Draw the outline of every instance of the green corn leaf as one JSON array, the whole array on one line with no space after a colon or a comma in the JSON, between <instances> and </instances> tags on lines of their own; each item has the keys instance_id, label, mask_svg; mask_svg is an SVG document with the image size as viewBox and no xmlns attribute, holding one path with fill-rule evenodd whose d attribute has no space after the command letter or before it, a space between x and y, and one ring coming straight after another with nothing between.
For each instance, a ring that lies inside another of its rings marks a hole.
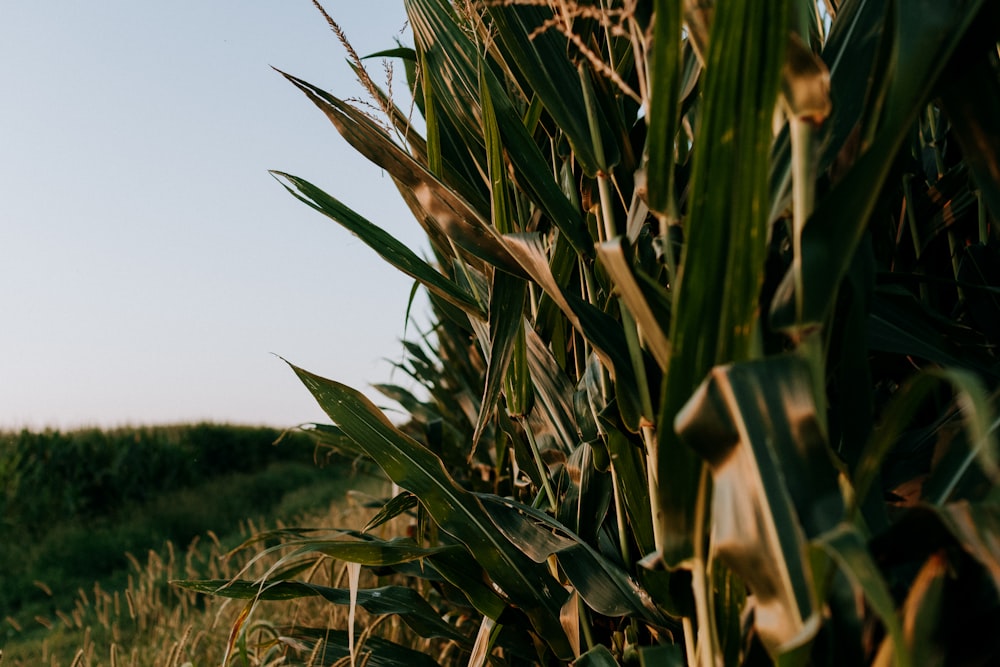
<instances>
[{"instance_id":1,"label":"green corn leaf","mask_svg":"<svg viewBox=\"0 0 1000 667\"><path fill-rule=\"evenodd\" d=\"M352 456L357 456L363 454L357 448L352 440L344 434L342 430L332 425L322 424L310 424L307 430L311 437L316 441L318 446L323 447Z\"/></svg>"},{"instance_id":2,"label":"green corn leaf","mask_svg":"<svg viewBox=\"0 0 1000 667\"><path fill-rule=\"evenodd\" d=\"M380 228L374 225L334 198L303 179L281 172L272 172L289 192L308 205L339 223L357 236L391 264L420 282L437 295L476 317L484 317L480 307L471 295L421 259L406 246Z\"/></svg>"},{"instance_id":3,"label":"green corn leaf","mask_svg":"<svg viewBox=\"0 0 1000 667\"><path fill-rule=\"evenodd\" d=\"M518 340L522 341L520 351L524 353L524 327L523 312L527 291L525 281L501 272L495 272L490 301L490 318L489 353L485 388L479 413L479 418L473 437L473 448L479 439L495 408L513 359L518 349ZM508 396L507 410L516 416L520 410L526 411L527 406L521 403L522 396Z\"/></svg>"},{"instance_id":4,"label":"green corn leaf","mask_svg":"<svg viewBox=\"0 0 1000 667\"><path fill-rule=\"evenodd\" d=\"M860 157L819 205L803 230L801 259L804 310L801 324L821 324L833 305L837 288L868 225L869 218L902 143L908 137L918 112L931 93L949 59L983 7L983 0L971 0L955 3L941 3L934 0L916 0L912 2L892 2L890 9L894 14L889 70L882 89L873 90L872 99L882 103L877 128L872 124L870 145L862 144ZM771 318L775 327L788 327L794 323L794 278L791 270L781 284L772 305Z\"/></svg>"},{"instance_id":5,"label":"green corn leaf","mask_svg":"<svg viewBox=\"0 0 1000 667\"><path fill-rule=\"evenodd\" d=\"M1000 531L1000 498L994 497L982 501L972 502L964 500L939 505L920 503L911 508L887 529L872 540L871 549L880 563L888 564L921 562L937 553L948 553L960 548L981 565L984 573L996 590L1000 593L1000 545L996 538Z\"/></svg>"},{"instance_id":6,"label":"green corn leaf","mask_svg":"<svg viewBox=\"0 0 1000 667\"><path fill-rule=\"evenodd\" d=\"M615 469L630 528L642 555L653 553L655 549L655 544L649 498L649 489L643 452L622 433L609 425L605 424L607 435L607 446L611 459L611 464Z\"/></svg>"},{"instance_id":7,"label":"green corn leaf","mask_svg":"<svg viewBox=\"0 0 1000 667\"><path fill-rule=\"evenodd\" d=\"M948 73L941 79L944 85L939 98L962 151L963 157L975 177L975 181L995 219L1000 219L1000 85L991 59L996 59L995 42L1000 36L994 27L991 40L988 34L969 45L949 64ZM995 5L988 4L979 26L996 26L998 22Z\"/></svg>"},{"instance_id":8,"label":"green corn leaf","mask_svg":"<svg viewBox=\"0 0 1000 667\"><path fill-rule=\"evenodd\" d=\"M389 566L418 560L449 551L460 550L459 546L421 547L408 538L396 538L388 541L369 539L364 541L344 540L327 540L311 539L298 542L287 542L281 547L295 549L284 559L291 559L308 554L319 553L335 559L370 566Z\"/></svg>"},{"instance_id":9,"label":"green corn leaf","mask_svg":"<svg viewBox=\"0 0 1000 667\"><path fill-rule=\"evenodd\" d=\"M833 164L853 133L857 132L859 124L865 125L864 106L871 80L881 78L873 72L883 40L887 0L866 0L842 4L821 55L830 72L830 87L836 100L832 115L826 121L821 131L822 142L825 146L817 166L817 173L824 173ZM791 204L791 163L790 136L786 128L777 139L771 175L772 193L771 220L778 219Z\"/></svg>"},{"instance_id":10,"label":"green corn leaf","mask_svg":"<svg viewBox=\"0 0 1000 667\"><path fill-rule=\"evenodd\" d=\"M305 657L316 655L316 665L334 665L351 655L349 632L327 628L305 628L298 625L286 628L279 628L279 641L298 651ZM358 652L358 663L371 667L437 667L440 663L433 657L377 636L368 636Z\"/></svg>"},{"instance_id":11,"label":"green corn leaf","mask_svg":"<svg viewBox=\"0 0 1000 667\"><path fill-rule=\"evenodd\" d=\"M282 74L324 112L348 143L368 159L386 170L402 186L408 190L427 214L417 219L436 226L429 233L443 234L472 256L520 276L520 269L511 259L497 239L494 230L476 209L461 195L445 185L425 167L395 144L389 136L369 118L349 105L308 83L290 75Z\"/></svg>"},{"instance_id":12,"label":"green corn leaf","mask_svg":"<svg viewBox=\"0 0 1000 667\"><path fill-rule=\"evenodd\" d=\"M635 615L661 627L670 627L676 624L660 612L647 592L621 567L611 562L548 514L509 499L480 493L479 498L499 529L513 542L521 546L529 558L541 564L553 554L557 555L560 566L583 600L596 611L607 616Z\"/></svg>"},{"instance_id":13,"label":"green corn leaf","mask_svg":"<svg viewBox=\"0 0 1000 667\"><path fill-rule=\"evenodd\" d=\"M680 80L682 60L681 31L683 3L673 0L657 0L654 4L653 44L650 59L650 98L647 122L649 129L646 146L648 182L655 186L648 188L648 207L662 215L670 214L673 205L675 146L679 117Z\"/></svg>"},{"instance_id":14,"label":"green corn leaf","mask_svg":"<svg viewBox=\"0 0 1000 667\"><path fill-rule=\"evenodd\" d=\"M910 293L894 293L890 290L883 289L876 291L868 324L871 349L899 355L909 355L944 366L956 367L969 366L972 371L982 368L971 359L959 354L947 335L935 326L927 309Z\"/></svg>"},{"instance_id":15,"label":"green corn leaf","mask_svg":"<svg viewBox=\"0 0 1000 667\"><path fill-rule=\"evenodd\" d=\"M332 420L375 460L393 482L414 494L441 529L464 544L508 598L516 604L528 615L540 637L544 638L558 655L569 655L569 646L558 620L565 593L556 581L541 567L534 563L508 541L497 533L495 526L477 498L457 485L448 473L440 459L427 449L401 432L362 394L341 384L291 366Z\"/></svg>"},{"instance_id":16,"label":"green corn leaf","mask_svg":"<svg viewBox=\"0 0 1000 667\"><path fill-rule=\"evenodd\" d=\"M855 506L862 505L876 479L883 461L904 431L912 422L925 398L943 382L952 385L962 410L960 416L964 420L968 433L968 448L955 447L938 463L924 489L924 497L933 503L942 504L950 500L953 492L976 463L988 474L996 478L997 458L1000 452L997 448L996 431L1000 421L993 421L993 411L988 403L985 390L980 380L970 372L958 369L935 369L919 374L900 389L886 408L880 428L876 430L862 452L853 475Z\"/></svg>"},{"instance_id":17,"label":"green corn leaf","mask_svg":"<svg viewBox=\"0 0 1000 667\"><path fill-rule=\"evenodd\" d=\"M363 531L368 532L379 526L416 508L418 504L416 497L405 491L398 494L388 501L379 511L365 526Z\"/></svg>"},{"instance_id":18,"label":"green corn leaf","mask_svg":"<svg viewBox=\"0 0 1000 667\"><path fill-rule=\"evenodd\" d=\"M642 288L633 273L626 256L622 240L618 239L602 243L598 248L598 256L614 282L616 291L622 298L638 325L647 347L662 369L667 369L670 356L670 343L660 324L661 320L657 316L647 301Z\"/></svg>"},{"instance_id":19,"label":"green corn leaf","mask_svg":"<svg viewBox=\"0 0 1000 667\"><path fill-rule=\"evenodd\" d=\"M525 328L526 357L530 382L534 389L533 394L536 400L533 409L546 424L564 452L571 452L579 442L579 428L576 420L573 400L574 390L566 374L556 361L551 351L533 328Z\"/></svg>"},{"instance_id":20,"label":"green corn leaf","mask_svg":"<svg viewBox=\"0 0 1000 667\"><path fill-rule=\"evenodd\" d=\"M489 582L489 577L480 565L466 554L448 551L431 557L421 566L421 572L415 574L423 578L430 578L430 574L449 583L457 594L453 597L464 596L474 608L490 619L497 618L509 610L507 602L500 597Z\"/></svg>"},{"instance_id":21,"label":"green corn leaf","mask_svg":"<svg viewBox=\"0 0 1000 667\"><path fill-rule=\"evenodd\" d=\"M679 644L671 644L669 645L664 645L644 647L639 649L640 667L683 667L687 664L683 649Z\"/></svg>"},{"instance_id":22,"label":"green corn leaf","mask_svg":"<svg viewBox=\"0 0 1000 667\"><path fill-rule=\"evenodd\" d=\"M481 61L479 83L482 108L483 133L485 144L489 179L492 223L502 235L519 231L519 225L515 217L516 213L512 203L505 152L491 95L486 79L487 64Z\"/></svg>"},{"instance_id":23,"label":"green corn leaf","mask_svg":"<svg viewBox=\"0 0 1000 667\"><path fill-rule=\"evenodd\" d=\"M786 41L787 1L766 3L746 1L721 3L715 10L704 79L704 100L690 186L689 213L685 226L686 245L675 282L670 334L671 356L664 382L657 424L658 443L655 463L662 506L657 534L658 545L667 564L676 565L693 555L692 535L700 465L693 452L681 445L670 426L684 403L713 366L755 357L754 343L768 232L767 204L772 112L777 102Z\"/></svg>"},{"instance_id":24,"label":"green corn leaf","mask_svg":"<svg viewBox=\"0 0 1000 667\"><path fill-rule=\"evenodd\" d=\"M903 618L903 627L911 654L928 664L933 664L935 657L939 664L944 664L944 654L946 650L940 639L945 607L945 588L949 575L949 564L943 555L937 554L931 556L923 565L912 584L902 608Z\"/></svg>"},{"instance_id":25,"label":"green corn leaf","mask_svg":"<svg viewBox=\"0 0 1000 667\"><path fill-rule=\"evenodd\" d=\"M677 417L675 427L681 439L696 450L710 466L713 484L711 512L714 548L719 558L745 581L758 600L757 632L773 656L803 644L819 629L819 610L814 599L811 565L805 558L806 537L824 532L838 523L844 513L835 471L830 462L811 398L809 368L799 357L788 356L715 368Z\"/></svg>"},{"instance_id":26,"label":"green corn leaf","mask_svg":"<svg viewBox=\"0 0 1000 667\"><path fill-rule=\"evenodd\" d=\"M606 647L602 645L598 645L593 648L580 655L573 663L576 667L619 667L620 663L616 660L610 650Z\"/></svg>"},{"instance_id":27,"label":"green corn leaf","mask_svg":"<svg viewBox=\"0 0 1000 667\"><path fill-rule=\"evenodd\" d=\"M565 294L566 299L578 320L581 334L588 340L606 367L610 370L615 383L615 395L622 420L629 430L637 433L641 426L644 409L644 404L623 328L614 318L582 299L571 294Z\"/></svg>"},{"instance_id":28,"label":"green corn leaf","mask_svg":"<svg viewBox=\"0 0 1000 667\"><path fill-rule=\"evenodd\" d=\"M618 400L625 423L633 430L638 430L642 406L632 363L622 328L618 322L586 301L564 291L552 273L541 235L536 234L511 234L503 237L511 253L531 277L559 307L573 326L592 344L605 365L614 375Z\"/></svg>"},{"instance_id":29,"label":"green corn leaf","mask_svg":"<svg viewBox=\"0 0 1000 667\"><path fill-rule=\"evenodd\" d=\"M600 473L594 465L593 447L581 446L575 449L565 463L563 470L564 474L559 486L564 492L557 514L558 521L566 526L588 544L598 544L598 531L603 524L611 502L612 493L610 476Z\"/></svg>"},{"instance_id":30,"label":"green corn leaf","mask_svg":"<svg viewBox=\"0 0 1000 667\"><path fill-rule=\"evenodd\" d=\"M433 89L440 111L449 118L461 144L470 152L482 146L481 126L479 113L477 75L478 51L461 28L453 7L437 0L420 0L404 2L418 54L421 59L425 80ZM485 162L479 155L479 170L486 173Z\"/></svg>"},{"instance_id":31,"label":"green corn leaf","mask_svg":"<svg viewBox=\"0 0 1000 667\"><path fill-rule=\"evenodd\" d=\"M609 171L620 159L618 145L607 138L611 135L609 123L602 113L599 117L599 135L603 140L603 164L594 148L587 120L587 111L576 70L565 54L571 48L565 36L553 29L538 30L554 16L550 9L537 6L506 4L487 6L486 11L499 39L502 52L510 68L522 76L561 130L565 132L580 163L588 175L593 176L599 171Z\"/></svg>"},{"instance_id":32,"label":"green corn leaf","mask_svg":"<svg viewBox=\"0 0 1000 667\"><path fill-rule=\"evenodd\" d=\"M451 4L442 0L406 0L406 6L418 50L426 53L428 74L433 78L442 110L465 135L465 143L470 146L483 146L483 138L479 132L481 108L478 99L480 68L479 49L459 27ZM552 175L552 169L523 123L521 115L510 100L504 85L488 67L481 70L496 114L498 129L514 169L516 181L525 194L544 211L580 254L589 256L593 254L592 244L577 209L571 204ZM480 164L480 172L488 173L487 164ZM447 94L448 104L441 100Z\"/></svg>"},{"instance_id":33,"label":"green corn leaf","mask_svg":"<svg viewBox=\"0 0 1000 667\"><path fill-rule=\"evenodd\" d=\"M955 538L959 545L982 565L998 593L1000 593L1000 543L997 538L1000 533L1000 503L994 500L989 502L973 503L962 501L948 504L934 509L944 525Z\"/></svg>"},{"instance_id":34,"label":"green corn leaf","mask_svg":"<svg viewBox=\"0 0 1000 667\"><path fill-rule=\"evenodd\" d=\"M513 341L513 353L506 375L504 385L504 392L507 399L507 408L513 416L528 415L534 399L534 389L531 381L530 370L527 354L526 329L528 325L522 318L522 326L517 331Z\"/></svg>"},{"instance_id":35,"label":"green corn leaf","mask_svg":"<svg viewBox=\"0 0 1000 667\"><path fill-rule=\"evenodd\" d=\"M523 281L506 277L499 273L494 275L494 286L490 303L491 345L490 364L487 370L486 388L479 421L473 439L475 445L495 405L503 383L507 400L507 409L514 415L527 415L531 393L526 361L522 314L527 294L527 286ZM517 232L519 228L510 196L510 185L507 175L507 165L490 92L485 80L486 63L480 63L480 93L482 104L483 133L487 151L491 196L492 221L495 227L503 234Z\"/></svg>"},{"instance_id":36,"label":"green corn leaf","mask_svg":"<svg viewBox=\"0 0 1000 667\"><path fill-rule=\"evenodd\" d=\"M357 591L357 604L370 613L379 615L388 614L397 615L412 629L423 637L443 637L463 643L469 642L466 637L440 618L439 614L413 589L401 586L388 586L380 588ZM172 582L177 586L197 592L230 598L254 600L286 600L318 596L334 604L345 605L350 604L350 590L334 588L301 581L270 581L265 583L245 581L204 580L200 581L180 581Z\"/></svg>"},{"instance_id":37,"label":"green corn leaf","mask_svg":"<svg viewBox=\"0 0 1000 667\"><path fill-rule=\"evenodd\" d=\"M434 411L432 407L425 402L420 400L410 391L398 385L379 383L371 386L388 398L398 403L413 417L424 422L429 422L440 419L441 415Z\"/></svg>"},{"instance_id":38,"label":"green corn leaf","mask_svg":"<svg viewBox=\"0 0 1000 667\"><path fill-rule=\"evenodd\" d=\"M872 559L862 537L854 527L848 524L842 524L816 539L815 544L824 550L848 576L856 587L864 594L865 598L885 625L895 651L895 662L898 667L909 667L913 662L905 637L901 621L896 612L895 603L886 583Z\"/></svg>"}]
</instances>

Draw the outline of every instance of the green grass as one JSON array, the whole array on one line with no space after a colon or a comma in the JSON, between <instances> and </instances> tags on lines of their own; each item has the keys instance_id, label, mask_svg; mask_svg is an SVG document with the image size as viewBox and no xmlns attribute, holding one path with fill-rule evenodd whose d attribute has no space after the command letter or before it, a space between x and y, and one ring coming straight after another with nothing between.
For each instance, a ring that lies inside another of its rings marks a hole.
<instances>
[{"instance_id":1,"label":"green grass","mask_svg":"<svg viewBox=\"0 0 1000 667\"><path fill-rule=\"evenodd\" d=\"M291 447L273 447L277 430L196 425L156 429L8 434L0 438L7 481L19 474L21 484L7 485L5 521L0 530L0 640L5 664L71 663L78 648L99 639L99 598L94 589L121 595L143 577L149 578L150 561L173 562L176 545L194 545L170 578L217 575L217 558L257 529L343 505L349 488L375 488L379 481L340 459L322 468L313 463L313 441L296 433ZM162 603L173 608L184 598L171 590L165 573L156 583ZM142 467L144 461L172 474L147 484L140 494L134 480L150 473ZM87 473L102 484L85 484L85 476L66 467L67 460L81 466L84 453L94 457L86 462ZM28 505L32 495L51 512L47 516ZM97 502L97 491L117 502ZM222 456L234 456L232 465L220 465ZM235 449L244 448L247 457L239 461ZM123 450L135 446L147 457ZM100 470L95 460L112 467Z\"/></svg>"},{"instance_id":2,"label":"green grass","mask_svg":"<svg viewBox=\"0 0 1000 667\"><path fill-rule=\"evenodd\" d=\"M171 585L174 580L193 577L227 579L236 575L254 555L254 549L236 549L240 544L270 527L282 526L285 519L324 525L357 522L359 512L371 513L349 502L344 493L349 484L376 493L384 492L385 483L371 477L349 480L346 476L331 483L308 484L286 495L268 515L252 520L244 519L220 535L212 532L201 533L184 550L167 541L162 548L122 557L123 566L111 576L76 589L63 606L50 603L48 611L18 630L19 622L6 621L7 642L3 649L4 665L24 666L85 664L93 666L113 664L156 667L185 664L202 665L219 664L226 649L229 631L243 606L232 601L206 596ZM270 603L256 612L251 637L261 637L276 621L315 616L315 602L305 601ZM314 581L324 584L341 573L335 567L317 571ZM252 640L247 652L255 658L267 655L272 647L256 647ZM274 559L261 560L250 572L259 575ZM300 508L310 508L306 513L297 513ZM358 618L368 624L366 614ZM294 506L295 514L285 514Z\"/></svg>"}]
</instances>

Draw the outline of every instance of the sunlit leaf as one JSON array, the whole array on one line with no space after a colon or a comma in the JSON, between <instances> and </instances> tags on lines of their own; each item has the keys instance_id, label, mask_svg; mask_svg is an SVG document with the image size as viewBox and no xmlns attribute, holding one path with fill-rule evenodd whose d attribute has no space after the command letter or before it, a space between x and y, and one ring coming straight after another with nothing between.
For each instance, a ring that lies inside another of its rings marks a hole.
<instances>
[{"instance_id":1,"label":"sunlit leaf","mask_svg":"<svg viewBox=\"0 0 1000 667\"><path fill-rule=\"evenodd\" d=\"M807 537L828 530L841 519L843 511L839 491L811 398L809 368L802 360L789 356L716 368L676 418L677 434L707 461L714 481L711 507L712 545L718 557L744 580L757 599L756 630L773 655L801 645L813 636L819 627L819 609L813 595L812 570L804 552Z\"/></svg>"},{"instance_id":2,"label":"sunlit leaf","mask_svg":"<svg viewBox=\"0 0 1000 667\"><path fill-rule=\"evenodd\" d=\"M449 114L469 145L481 145L483 140L477 129L482 126L478 117L481 112L477 99L480 72L477 49L455 22L453 8L442 0L406 0L406 6L418 49L426 54L428 71L441 91L449 96L449 102L441 107ZM512 104L503 85L489 69L483 72L495 108L499 130L513 166L518 185L551 219L556 226L570 239L577 251L587 255L592 253L591 243L585 232L579 213L560 190L545 159L525 127L519 114Z\"/></svg>"},{"instance_id":3,"label":"sunlit leaf","mask_svg":"<svg viewBox=\"0 0 1000 667\"><path fill-rule=\"evenodd\" d=\"M647 300L628 263L622 241L618 240L605 242L598 247L598 255L615 283L616 292L620 295L636 321L649 350L663 370L668 366L670 355L670 344L660 322Z\"/></svg>"},{"instance_id":4,"label":"sunlit leaf","mask_svg":"<svg viewBox=\"0 0 1000 667\"><path fill-rule=\"evenodd\" d=\"M559 613L565 593L553 578L497 532L495 526L477 498L457 485L434 454L401 432L363 395L343 385L291 366L330 417L371 457L396 484L414 494L442 530L450 534L464 544L508 597L514 601L531 619L537 631L557 653L564 655L570 650L558 621Z\"/></svg>"},{"instance_id":5,"label":"sunlit leaf","mask_svg":"<svg viewBox=\"0 0 1000 667\"><path fill-rule=\"evenodd\" d=\"M284 76L301 90L322 110L350 144L367 158L390 173L396 181L408 189L429 217L420 221L435 225L437 231L442 233L473 256L515 273L520 273L518 266L512 261L494 236L493 228L483 218L462 196L446 186L422 165L396 145L388 135L369 118L349 105L300 79L286 74Z\"/></svg>"},{"instance_id":6,"label":"sunlit leaf","mask_svg":"<svg viewBox=\"0 0 1000 667\"><path fill-rule=\"evenodd\" d=\"M395 496L381 508L377 514L366 524L363 530L367 532L417 507L418 503L416 498L413 494L406 492L401 492Z\"/></svg>"},{"instance_id":7,"label":"sunlit leaf","mask_svg":"<svg viewBox=\"0 0 1000 667\"><path fill-rule=\"evenodd\" d=\"M521 546L532 560L541 563L554 554L559 557L560 566L588 606L603 614L611 616L634 614L665 627L675 624L658 610L647 592L626 572L611 562L550 516L531 507L498 497L481 495L480 499L504 535Z\"/></svg>"},{"instance_id":8,"label":"sunlit leaf","mask_svg":"<svg viewBox=\"0 0 1000 667\"><path fill-rule=\"evenodd\" d=\"M343 225L394 266L424 284L427 288L455 305L472 314L481 313L481 308L474 298L420 258L406 246L309 182L282 172L273 173L288 183L282 183L291 193L305 203Z\"/></svg>"},{"instance_id":9,"label":"sunlit leaf","mask_svg":"<svg viewBox=\"0 0 1000 667\"><path fill-rule=\"evenodd\" d=\"M540 29L554 17L549 9L538 6L507 4L494 4L486 9L503 47L503 53L543 103L547 111L566 133L572 146L587 173L593 175L599 170L608 170L619 160L617 144L606 140L602 148L606 163L600 164L595 152L587 122L587 113L575 66L564 56L570 46L564 36L554 29ZM611 131L602 114L600 136L608 137Z\"/></svg>"}]
</instances>

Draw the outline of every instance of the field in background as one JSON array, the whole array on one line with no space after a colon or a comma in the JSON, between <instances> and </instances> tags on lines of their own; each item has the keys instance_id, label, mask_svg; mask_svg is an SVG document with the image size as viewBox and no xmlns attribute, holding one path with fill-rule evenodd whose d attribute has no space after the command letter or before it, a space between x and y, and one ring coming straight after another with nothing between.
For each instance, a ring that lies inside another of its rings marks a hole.
<instances>
[{"instance_id":1,"label":"field in background","mask_svg":"<svg viewBox=\"0 0 1000 667\"><path fill-rule=\"evenodd\" d=\"M347 489L381 492L381 481L355 469L344 459L325 460L318 467L314 442L302 432L283 435L272 429L201 424L172 427L0 434L0 479L3 483L0 534L0 638L4 665L77 664L157 665L219 662L231 624L243 605L170 587L169 580L188 578L226 578L237 573L255 551L226 560L223 556L250 536L292 520L326 526L339 525L340 514L348 508Z\"/></svg>"}]
</instances>

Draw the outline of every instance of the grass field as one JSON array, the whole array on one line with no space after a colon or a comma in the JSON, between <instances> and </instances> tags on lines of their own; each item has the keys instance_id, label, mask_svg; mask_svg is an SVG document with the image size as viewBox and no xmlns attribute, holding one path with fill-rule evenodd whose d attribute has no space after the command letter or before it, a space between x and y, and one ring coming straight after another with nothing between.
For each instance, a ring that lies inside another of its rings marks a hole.
<instances>
[{"instance_id":1,"label":"grass field","mask_svg":"<svg viewBox=\"0 0 1000 667\"><path fill-rule=\"evenodd\" d=\"M148 489L147 499L134 498L98 509L52 516L41 525L17 525L15 511L6 512L0 553L3 665L145 665L218 664L225 649L229 630L242 605L180 589L168 583L177 579L230 578L246 565L254 550L226 555L246 539L287 522L338 525L343 511L361 511L347 499L349 488L381 493L381 481L357 470L344 461L323 467L311 463L312 444L301 439L289 449L274 448L287 462L260 455L257 469L197 471L188 478L197 482ZM17 509L20 494L34 493L40 503L54 503L60 475L50 472L51 487L7 488L6 509ZM182 450L192 445L182 434L187 430L205 437L204 426L173 428L172 446ZM103 471L103 478L133 479L143 471L122 469ZM70 433L48 438L66 443L62 455L80 444ZM118 433L106 435L104 445L113 450L129 439ZM250 440L272 443L277 434L263 428ZM241 430L215 427L223 440ZM62 498L67 505L86 506L80 499ZM248 446L250 431L241 432L241 446ZM98 435L89 430L84 438L93 444ZM27 456L21 451L21 473L29 469L23 463ZM4 441L10 456L12 436ZM122 484L106 493L121 493ZM290 618L287 607L279 617ZM47 477L36 470L39 480Z\"/></svg>"}]
</instances>

